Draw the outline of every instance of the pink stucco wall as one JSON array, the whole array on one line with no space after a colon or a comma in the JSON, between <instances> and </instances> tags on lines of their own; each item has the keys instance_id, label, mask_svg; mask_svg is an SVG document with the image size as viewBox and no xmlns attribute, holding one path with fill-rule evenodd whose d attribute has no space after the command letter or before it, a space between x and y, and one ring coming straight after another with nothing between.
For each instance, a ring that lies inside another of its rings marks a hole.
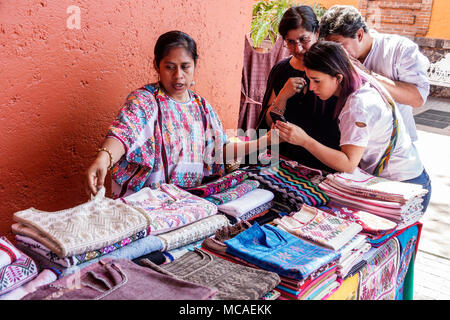
<instances>
[{"instance_id":1,"label":"pink stucco wall","mask_svg":"<svg viewBox=\"0 0 450 320\"><path fill-rule=\"evenodd\" d=\"M86 201L83 172L91 161L109 125L127 94L132 90L156 79L152 64L154 42L161 33L175 29L185 31L197 40L200 57L195 79L195 90L208 99L219 114L226 128L236 128L239 108L244 36L250 29L252 2L239 0L217 1L191 0L83 0L39 1L16 0L0 1L0 234L10 237L13 212L31 207L51 211L72 207ZM80 8L80 29L69 29L77 24L72 11L66 11L71 4Z\"/></svg>"}]
</instances>

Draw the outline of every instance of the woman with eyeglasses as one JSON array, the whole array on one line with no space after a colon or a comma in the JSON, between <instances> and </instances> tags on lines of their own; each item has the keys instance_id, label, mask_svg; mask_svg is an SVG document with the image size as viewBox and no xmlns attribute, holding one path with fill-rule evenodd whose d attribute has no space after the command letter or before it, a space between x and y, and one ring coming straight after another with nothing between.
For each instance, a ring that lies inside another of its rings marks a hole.
<instances>
[{"instance_id":1,"label":"woman with eyeglasses","mask_svg":"<svg viewBox=\"0 0 450 320\"><path fill-rule=\"evenodd\" d=\"M283 115L287 121L301 127L311 136L330 148L339 149L339 130L332 112L337 100L334 96L325 101L319 100L309 88L309 81L306 76L303 60L304 55L313 44L317 42L319 33L319 23L315 14L311 7L302 5L289 8L284 14L279 25L279 31L291 56L279 62L272 68L268 78L257 129L270 129L274 122L270 115L271 111ZM280 155L307 166L331 172L336 171L321 162L303 147L284 142L279 145Z\"/></svg>"},{"instance_id":2,"label":"woman with eyeglasses","mask_svg":"<svg viewBox=\"0 0 450 320\"><path fill-rule=\"evenodd\" d=\"M431 189L428 181L420 179L423 171L423 165L416 150L413 146L398 108L389 93L370 75L355 67L344 48L338 43L326 41L320 41L313 45L304 56L304 63L307 75L310 80L310 89L322 100L327 100L333 96L337 98L337 105L332 109L334 116L338 121L341 134L339 150L332 149L321 143L309 135L300 127L290 123L276 122L275 127L278 131L280 140L304 147L323 163L337 171L352 173L357 166L370 174L396 181L410 182L419 184L429 191L423 200L424 213L431 194Z\"/></svg>"}]
</instances>

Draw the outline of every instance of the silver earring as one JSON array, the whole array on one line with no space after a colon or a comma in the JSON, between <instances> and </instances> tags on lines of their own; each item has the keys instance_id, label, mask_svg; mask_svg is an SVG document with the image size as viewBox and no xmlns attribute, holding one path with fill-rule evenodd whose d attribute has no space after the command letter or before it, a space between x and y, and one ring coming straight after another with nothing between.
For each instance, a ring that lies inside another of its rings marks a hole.
<instances>
[{"instance_id":1,"label":"silver earring","mask_svg":"<svg viewBox=\"0 0 450 320\"><path fill-rule=\"evenodd\" d=\"M195 85L195 81L193 79L190 85L191 87Z\"/></svg>"}]
</instances>

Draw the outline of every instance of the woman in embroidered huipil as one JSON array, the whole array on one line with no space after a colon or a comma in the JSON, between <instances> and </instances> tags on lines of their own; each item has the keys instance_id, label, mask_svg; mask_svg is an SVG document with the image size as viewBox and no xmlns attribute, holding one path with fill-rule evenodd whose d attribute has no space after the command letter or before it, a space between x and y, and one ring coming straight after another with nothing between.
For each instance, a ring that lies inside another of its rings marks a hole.
<instances>
[{"instance_id":1,"label":"woman in embroidered huipil","mask_svg":"<svg viewBox=\"0 0 450 320\"><path fill-rule=\"evenodd\" d=\"M265 146L270 139L269 135L250 142L228 142L220 120L209 103L203 98L189 89L193 85L194 73L198 57L195 41L188 35L179 31L171 31L159 36L154 49L154 66L159 76L159 83L149 84L130 93L112 124L95 160L87 170L86 175L89 191L95 194L103 186L107 171L111 168L112 184L112 194L114 198L126 196L145 187L157 188L161 183L170 183L186 188L199 185L205 176L222 175L224 171L224 159L235 159L236 155L256 147L258 142ZM227 150L234 155L226 157Z\"/></svg>"}]
</instances>

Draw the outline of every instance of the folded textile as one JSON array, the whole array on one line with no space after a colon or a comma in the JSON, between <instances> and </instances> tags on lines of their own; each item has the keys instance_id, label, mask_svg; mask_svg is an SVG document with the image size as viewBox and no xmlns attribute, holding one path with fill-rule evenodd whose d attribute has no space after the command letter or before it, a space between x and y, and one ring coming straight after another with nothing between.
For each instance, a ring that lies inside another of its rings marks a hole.
<instances>
[{"instance_id":1,"label":"folded textile","mask_svg":"<svg viewBox=\"0 0 450 320\"><path fill-rule=\"evenodd\" d=\"M295 287L291 285L286 283L282 283L278 285L276 289L285 297L290 299L294 299L301 300L306 298L316 288L322 284L327 282L331 279L336 280L336 265L333 265L323 270L314 277L304 282L301 286Z\"/></svg>"},{"instance_id":2,"label":"folded textile","mask_svg":"<svg viewBox=\"0 0 450 320\"><path fill-rule=\"evenodd\" d=\"M355 263L353 265L343 278L344 280L355 275L359 275L359 271L363 269L367 263L367 261L363 259L362 260L363 256L361 256L359 260Z\"/></svg>"},{"instance_id":3,"label":"folded textile","mask_svg":"<svg viewBox=\"0 0 450 320\"><path fill-rule=\"evenodd\" d=\"M427 193L427 190L423 189L422 186L415 184L389 180L385 178L373 176L357 167L353 173L337 173L327 175L325 182L342 189L349 193L372 199L376 199L404 203L416 197L421 197Z\"/></svg>"},{"instance_id":4,"label":"folded textile","mask_svg":"<svg viewBox=\"0 0 450 320\"><path fill-rule=\"evenodd\" d=\"M385 234L391 232L397 228L397 223L374 214L361 210L350 209L350 208L337 205L331 201L328 205L329 208L323 210L329 213L337 216L344 219L355 222L361 225L364 233L374 235L378 235Z\"/></svg>"},{"instance_id":5,"label":"folded textile","mask_svg":"<svg viewBox=\"0 0 450 320\"><path fill-rule=\"evenodd\" d=\"M214 181L195 187L186 189L188 192L203 198L212 195L219 193L225 190L237 185L243 181L248 178L247 172L238 169Z\"/></svg>"},{"instance_id":6,"label":"folded textile","mask_svg":"<svg viewBox=\"0 0 450 320\"><path fill-rule=\"evenodd\" d=\"M271 290L262 297L261 300L277 300L280 295L280 293L279 292L275 290Z\"/></svg>"},{"instance_id":7,"label":"folded textile","mask_svg":"<svg viewBox=\"0 0 450 320\"><path fill-rule=\"evenodd\" d=\"M274 220L274 223L286 231L304 239L312 241L324 247L334 250L338 250L351 240L356 235L363 229L359 224L334 216L316 208L307 205L303 205L300 211L296 212L290 216L285 216Z\"/></svg>"},{"instance_id":8,"label":"folded textile","mask_svg":"<svg viewBox=\"0 0 450 320\"><path fill-rule=\"evenodd\" d=\"M141 256L131 260L138 265L145 266L142 262L143 259L147 259L154 263L158 265L162 264L166 262L166 256L160 251L155 251L151 252L142 256Z\"/></svg>"},{"instance_id":9,"label":"folded textile","mask_svg":"<svg viewBox=\"0 0 450 320\"><path fill-rule=\"evenodd\" d=\"M139 211L123 203L105 197L105 191L103 187L91 201L72 208L54 212L46 212L31 208L14 213L13 220L19 223L12 224L12 231L16 234L28 236L43 244L61 258L71 256L100 248L105 247L132 235L146 228L150 222L146 216Z\"/></svg>"},{"instance_id":10,"label":"folded textile","mask_svg":"<svg viewBox=\"0 0 450 320\"><path fill-rule=\"evenodd\" d=\"M250 211L258 207L271 201L274 197L274 195L271 191L263 189L255 189L237 199L218 206L218 210L232 216L237 218Z\"/></svg>"},{"instance_id":11,"label":"folded textile","mask_svg":"<svg viewBox=\"0 0 450 320\"><path fill-rule=\"evenodd\" d=\"M17 260L10 264L0 268L0 295L5 294L21 286L30 281L36 277L38 273L38 269L34 261L29 257L22 252L21 251L20 256ZM6 238L2 238L9 244L12 245Z\"/></svg>"},{"instance_id":12,"label":"folded textile","mask_svg":"<svg viewBox=\"0 0 450 320\"><path fill-rule=\"evenodd\" d=\"M254 168L248 171L250 177L257 180L272 190L281 194L285 198L295 205L299 209L303 203L316 207L326 204L329 200L328 196L321 190L312 181L302 174L295 165L293 166L290 161L280 160L277 164L267 167L260 167Z\"/></svg>"},{"instance_id":13,"label":"folded textile","mask_svg":"<svg viewBox=\"0 0 450 320\"><path fill-rule=\"evenodd\" d=\"M251 220L253 217L261 215L268 212L268 211L272 206L272 201L269 201L252 210L249 211L238 217L236 218L239 220Z\"/></svg>"},{"instance_id":14,"label":"folded textile","mask_svg":"<svg viewBox=\"0 0 450 320\"><path fill-rule=\"evenodd\" d=\"M1 238L0 236L0 268L1 268L12 263L17 260L20 256L20 251L16 248L9 242L5 240L7 238L2 236Z\"/></svg>"},{"instance_id":15,"label":"folded textile","mask_svg":"<svg viewBox=\"0 0 450 320\"><path fill-rule=\"evenodd\" d=\"M417 250L420 238L421 230L422 226L421 222L402 230L398 231L395 236L399 240L400 250L399 265L397 274L396 289L396 300L407 300L412 299L412 291L410 297L407 292L404 298L404 287L409 285L405 282L406 276L411 266L411 262Z\"/></svg>"},{"instance_id":16,"label":"folded textile","mask_svg":"<svg viewBox=\"0 0 450 320\"><path fill-rule=\"evenodd\" d=\"M80 254L72 256L61 258L44 245L37 241L27 236L15 235L16 242L28 247L32 251L43 256L53 262L63 267L67 268L82 264L86 262L112 252L125 246L137 240L144 238L150 234L150 227L134 234L111 245L98 249L90 251Z\"/></svg>"},{"instance_id":17,"label":"folded textile","mask_svg":"<svg viewBox=\"0 0 450 320\"><path fill-rule=\"evenodd\" d=\"M280 275L300 280L308 276L320 267L339 258L339 254L332 250L309 243L279 228L266 224L261 227L257 224L253 224L250 228L240 233L233 238L225 241L226 246L226 252L239 257L264 269L278 273Z\"/></svg>"},{"instance_id":18,"label":"folded textile","mask_svg":"<svg viewBox=\"0 0 450 320\"><path fill-rule=\"evenodd\" d=\"M384 178L376 177L369 174L358 168L352 173L342 173L328 174L326 179L319 184L319 188L329 196L330 200L330 205L334 204L351 209L365 211L396 223L398 228L405 228L417 222L423 215L422 198L428 191L421 186L415 184L389 180Z\"/></svg>"},{"instance_id":19,"label":"folded textile","mask_svg":"<svg viewBox=\"0 0 450 320\"><path fill-rule=\"evenodd\" d=\"M162 241L155 236L151 235L135 241L126 246L99 257L92 259L80 264L70 267L64 267L33 251L28 247L18 242L17 245L21 250L31 256L41 268L55 268L61 272L62 276L66 276L78 271L104 258L127 259L132 260L148 253L162 249L163 245Z\"/></svg>"},{"instance_id":20,"label":"folded textile","mask_svg":"<svg viewBox=\"0 0 450 320\"><path fill-rule=\"evenodd\" d=\"M256 222L260 225L262 225L268 223L272 223L274 219L282 217L282 214L279 213L273 210L273 206L271 209L267 210L267 212L264 212L260 214L250 217L247 221L251 223L252 224Z\"/></svg>"},{"instance_id":21,"label":"folded textile","mask_svg":"<svg viewBox=\"0 0 450 320\"><path fill-rule=\"evenodd\" d=\"M237 223L233 225L226 226L221 228L216 231L213 237L209 237L205 239L202 243L202 247L212 251L216 251L222 253L226 253L226 244L223 242L234 237L243 231L251 227L250 223L244 220Z\"/></svg>"},{"instance_id":22,"label":"folded textile","mask_svg":"<svg viewBox=\"0 0 450 320\"><path fill-rule=\"evenodd\" d=\"M357 292L359 280L359 276L360 275L356 274L344 280L339 288L332 295L327 298L327 300L358 300L358 292Z\"/></svg>"},{"instance_id":23,"label":"folded textile","mask_svg":"<svg viewBox=\"0 0 450 320\"><path fill-rule=\"evenodd\" d=\"M210 299L217 291L209 287L178 279L152 270L146 267L140 266L127 259L108 259L104 258L94 264L80 270L80 273L61 278L50 284L42 286L32 293L25 296L22 300L146 300L201 300ZM151 288L157 288L155 291Z\"/></svg>"},{"instance_id":24,"label":"folded textile","mask_svg":"<svg viewBox=\"0 0 450 320\"><path fill-rule=\"evenodd\" d=\"M162 252L165 257L165 263L169 263L179 258L185 254L187 253L195 250L195 248L200 248L202 244L203 240L198 240L198 241L188 244L178 248L167 251Z\"/></svg>"},{"instance_id":25,"label":"folded textile","mask_svg":"<svg viewBox=\"0 0 450 320\"><path fill-rule=\"evenodd\" d=\"M399 243L397 238L392 238L382 246L378 248L373 248L366 253L364 257L367 263L359 272L360 281L359 292L359 300L395 300L397 274L399 259Z\"/></svg>"},{"instance_id":26,"label":"folded textile","mask_svg":"<svg viewBox=\"0 0 450 320\"><path fill-rule=\"evenodd\" d=\"M255 299L260 299L268 292L272 290L280 281L279 276L275 273L263 270L252 268L237 264L215 257L207 252L200 249L195 249L170 263L159 266L152 263L148 263L149 267L157 271L185 280L202 285L206 285L217 289L217 293L213 299L221 300L238 299L242 300Z\"/></svg>"},{"instance_id":27,"label":"folded textile","mask_svg":"<svg viewBox=\"0 0 450 320\"><path fill-rule=\"evenodd\" d=\"M148 218L151 229L151 234L156 235L167 232L188 224L213 215L217 213L217 206L210 202L195 195L189 193L172 184L162 184L159 189L151 189L147 187L142 189L138 192L121 199L122 201L143 213Z\"/></svg>"},{"instance_id":28,"label":"folded textile","mask_svg":"<svg viewBox=\"0 0 450 320\"><path fill-rule=\"evenodd\" d=\"M368 252L371 248L370 244L366 243L364 243L362 247L354 249L350 255L346 258L338 263L338 269L337 274L338 272L339 277L343 278L343 279L347 277L348 273L352 270L354 265L355 265L360 262L366 252Z\"/></svg>"},{"instance_id":29,"label":"folded textile","mask_svg":"<svg viewBox=\"0 0 450 320\"><path fill-rule=\"evenodd\" d=\"M22 299L25 295L29 294L37 290L38 287L51 283L57 280L58 277L56 273L50 269L46 269L41 272L33 279L21 286L5 294L0 296L0 300L18 300Z\"/></svg>"},{"instance_id":30,"label":"folded textile","mask_svg":"<svg viewBox=\"0 0 450 320\"><path fill-rule=\"evenodd\" d=\"M281 280L280 284L282 285L298 291L299 290L308 283L330 268L336 267L335 263L331 262L320 267L312 272L309 276L305 278L300 280L286 277L279 274ZM261 269L260 267L238 257L225 252L220 249L216 250L216 247L212 246L205 245L205 241L201 247L201 249L221 258L234 263L244 265L252 268ZM223 244L225 247L227 245Z\"/></svg>"},{"instance_id":31,"label":"folded textile","mask_svg":"<svg viewBox=\"0 0 450 320\"><path fill-rule=\"evenodd\" d=\"M255 180L248 179L236 185L217 194L213 194L205 198L207 200L212 202L217 205L223 204L237 199L241 197L251 191L259 187L260 183Z\"/></svg>"},{"instance_id":32,"label":"folded textile","mask_svg":"<svg viewBox=\"0 0 450 320\"><path fill-rule=\"evenodd\" d=\"M217 214L197 221L190 224L169 232L157 235L163 243L162 251L170 250L178 248L203 239L215 233L215 231L221 228L230 224L228 219L223 215Z\"/></svg>"}]
</instances>

